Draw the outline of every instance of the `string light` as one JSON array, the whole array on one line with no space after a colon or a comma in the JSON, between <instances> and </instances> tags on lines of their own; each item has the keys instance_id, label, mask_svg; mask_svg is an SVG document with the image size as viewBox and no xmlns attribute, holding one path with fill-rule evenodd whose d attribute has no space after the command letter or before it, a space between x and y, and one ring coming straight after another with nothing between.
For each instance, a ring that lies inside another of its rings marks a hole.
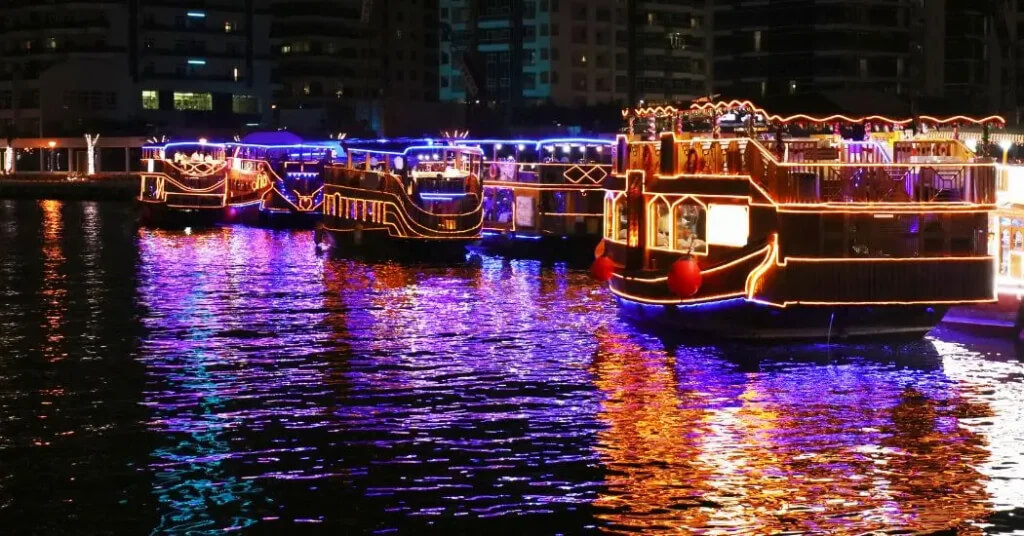
<instances>
[{"instance_id":1,"label":"string light","mask_svg":"<svg viewBox=\"0 0 1024 536\"><path fill-rule=\"evenodd\" d=\"M785 123L797 121L804 121L818 123L828 123L836 121L842 121L850 123L877 122L889 123L902 126L912 124L914 118L894 118L878 115L874 115L862 117L851 117L841 114L835 114L828 116L813 116L805 114L798 114L787 116L771 114L748 100L732 100L694 104L689 107L689 112L705 112L723 109L740 108L749 109L752 113L764 115L767 120ZM1005 125L1007 121L1002 116L992 115L981 118L974 118L962 115L942 118L926 115L921 115L918 120L943 125L960 121L968 122L979 125L989 123ZM673 106L657 106L631 110L641 116L666 116L685 112ZM631 109L624 109L622 113L623 117L629 116Z\"/></svg>"}]
</instances>

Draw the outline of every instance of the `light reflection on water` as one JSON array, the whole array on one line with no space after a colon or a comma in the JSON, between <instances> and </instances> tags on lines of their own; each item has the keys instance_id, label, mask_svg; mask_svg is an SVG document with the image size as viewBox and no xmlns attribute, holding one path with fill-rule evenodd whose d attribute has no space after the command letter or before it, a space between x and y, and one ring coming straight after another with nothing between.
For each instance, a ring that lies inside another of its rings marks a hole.
<instances>
[{"instance_id":1,"label":"light reflection on water","mask_svg":"<svg viewBox=\"0 0 1024 536\"><path fill-rule=\"evenodd\" d=\"M1024 514L1024 366L1002 345L943 332L931 340L897 347L685 346L640 334L617 318L615 304L580 271L489 257L459 268L366 263L318 257L309 234L238 228L181 233L133 229L127 206L0 201L0 316L0 521L19 532L42 529L210 534L224 530L482 533L672 532L718 534L921 532L1008 533Z\"/></svg>"}]
</instances>

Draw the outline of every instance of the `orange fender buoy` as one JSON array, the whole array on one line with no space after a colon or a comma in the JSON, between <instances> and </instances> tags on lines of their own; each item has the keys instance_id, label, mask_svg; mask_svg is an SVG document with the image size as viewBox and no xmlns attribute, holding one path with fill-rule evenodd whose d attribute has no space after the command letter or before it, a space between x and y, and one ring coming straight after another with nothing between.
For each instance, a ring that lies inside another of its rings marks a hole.
<instances>
[{"instance_id":1,"label":"orange fender buoy","mask_svg":"<svg viewBox=\"0 0 1024 536\"><path fill-rule=\"evenodd\" d=\"M679 297L687 298L696 294L700 287L702 282L702 274L697 262L693 257L685 257L674 262L670 268L667 279L667 283L670 290Z\"/></svg>"},{"instance_id":2,"label":"orange fender buoy","mask_svg":"<svg viewBox=\"0 0 1024 536\"><path fill-rule=\"evenodd\" d=\"M601 256L595 260L591 268L591 275L597 280L601 282L607 282L613 275L615 266L613 261L607 256Z\"/></svg>"}]
</instances>

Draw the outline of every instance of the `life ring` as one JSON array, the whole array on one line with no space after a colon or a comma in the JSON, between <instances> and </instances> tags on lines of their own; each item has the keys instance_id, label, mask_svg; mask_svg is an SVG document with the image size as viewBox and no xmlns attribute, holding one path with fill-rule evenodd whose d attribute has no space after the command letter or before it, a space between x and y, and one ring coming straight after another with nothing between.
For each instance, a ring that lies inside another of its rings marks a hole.
<instances>
[{"instance_id":1,"label":"life ring","mask_svg":"<svg viewBox=\"0 0 1024 536\"><path fill-rule=\"evenodd\" d=\"M499 176L499 169L497 163L492 162L488 169L488 178L491 180L497 180Z\"/></svg>"}]
</instances>

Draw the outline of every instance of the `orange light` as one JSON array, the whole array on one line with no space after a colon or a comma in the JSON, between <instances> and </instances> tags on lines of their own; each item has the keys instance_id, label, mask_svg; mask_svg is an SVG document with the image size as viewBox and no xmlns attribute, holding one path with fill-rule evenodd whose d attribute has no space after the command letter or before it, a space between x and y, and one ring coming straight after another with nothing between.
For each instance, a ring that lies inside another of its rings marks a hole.
<instances>
[{"instance_id":1,"label":"orange light","mask_svg":"<svg viewBox=\"0 0 1024 536\"><path fill-rule=\"evenodd\" d=\"M635 296L629 294L609 287L609 290L615 295L629 300L652 305L692 305L700 303L707 303L727 299L737 298L743 296L742 292L723 294L693 299L654 299Z\"/></svg>"},{"instance_id":2,"label":"orange light","mask_svg":"<svg viewBox=\"0 0 1024 536\"><path fill-rule=\"evenodd\" d=\"M748 100L731 100L690 105L689 111L702 111L741 107L749 108L755 113L763 115L767 120L784 122L791 122L796 120L822 123L840 120L853 123L862 123L866 121L879 121L902 125L911 123L914 119L910 118L897 119L878 115L862 117L850 117L840 114L822 117L817 117L804 114L798 114L790 116L771 114ZM1003 124L1007 123L1004 117L997 115L991 115L979 119L961 115L942 118L926 115L919 116L921 121L945 124L960 121L978 124L993 122ZM640 115L662 115L679 113L681 110L672 106L660 106L656 107L640 108L635 111ZM623 112L624 116L628 115L628 109Z\"/></svg>"},{"instance_id":3,"label":"orange light","mask_svg":"<svg viewBox=\"0 0 1024 536\"><path fill-rule=\"evenodd\" d=\"M447 231L428 228L418 223L402 210L398 203L394 201L373 201L359 198L343 196L339 193L329 193L325 195L335 197L334 202L323 206L337 206L339 201L358 203L373 202L392 209L387 211L388 214L396 214L402 223L414 235L409 235L403 232L396 223L384 221L384 214L379 211L374 211L374 218L386 225L394 228L395 233L388 232L394 236L405 238L433 240L472 240L483 227L483 211L481 205L475 210L463 214L443 215L453 217L479 215L480 219L473 227L455 231ZM349 190L364 191L372 191L357 188L343 187ZM397 199L396 194L384 192L384 194ZM335 185L325 185L334 189L342 188ZM325 225L325 229L336 230L330 227ZM383 192L373 190L372 192L379 194ZM432 214L421 209L419 210L427 214Z\"/></svg>"},{"instance_id":4,"label":"orange light","mask_svg":"<svg viewBox=\"0 0 1024 536\"><path fill-rule=\"evenodd\" d=\"M500 188L518 190L545 191L577 191L602 190L603 188L596 184L575 184L571 185L559 184L533 184L502 181L486 181L483 186L485 188Z\"/></svg>"},{"instance_id":5,"label":"orange light","mask_svg":"<svg viewBox=\"0 0 1024 536\"><path fill-rule=\"evenodd\" d=\"M52 149L56 147L57 143L56 141L52 140L51 139L48 143L49 148Z\"/></svg>"},{"instance_id":6,"label":"orange light","mask_svg":"<svg viewBox=\"0 0 1024 536\"><path fill-rule=\"evenodd\" d=\"M847 262L898 262L903 263L926 262L955 262L976 261L993 262L994 256L951 256L949 257L916 257L896 258L892 257L870 258L857 257L855 258L817 258L787 257L777 264L780 266L785 266L790 262L819 263L830 262L834 263Z\"/></svg>"}]
</instances>

